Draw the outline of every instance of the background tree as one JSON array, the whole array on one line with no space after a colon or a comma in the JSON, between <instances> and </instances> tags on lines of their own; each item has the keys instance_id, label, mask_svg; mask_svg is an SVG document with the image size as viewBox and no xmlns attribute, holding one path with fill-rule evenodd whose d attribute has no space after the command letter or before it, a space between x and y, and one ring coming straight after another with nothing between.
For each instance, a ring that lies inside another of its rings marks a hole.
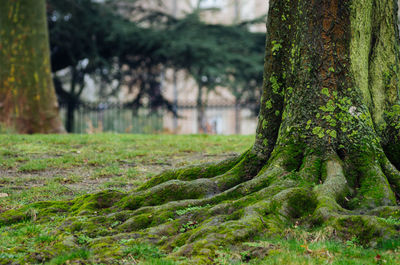
<instances>
[{"instance_id":1,"label":"background tree","mask_svg":"<svg viewBox=\"0 0 400 265\"><path fill-rule=\"evenodd\" d=\"M149 64L147 58L151 58L152 65L159 67L164 60L156 54L158 50L163 47L161 41L166 36L157 37L156 30L149 26L145 27L141 26L139 22L129 20L116 11L118 2L97 2L90 0L81 0L77 1L67 0L51 0L47 9L50 33L51 55L53 66L55 86L60 101L67 106L66 127L68 132L74 132L74 112L82 101L82 94L87 87L87 78L94 80L97 97L101 100L108 100L112 97L117 95L122 84L129 87L138 86L140 91L134 101L129 104L134 109L138 108L141 104L142 95L154 95L159 94L160 86L152 79L154 70L151 66L143 67ZM157 99L149 98L151 105L161 104L167 101L162 97ZM132 12L136 11L135 1L128 1L132 5ZM157 17L151 10L147 13L143 10L146 15ZM141 16L139 20L148 21L146 17ZM143 81L142 77L150 77Z\"/></svg>"},{"instance_id":2,"label":"background tree","mask_svg":"<svg viewBox=\"0 0 400 265\"><path fill-rule=\"evenodd\" d=\"M89 76L98 81L98 94L106 96L113 92L100 88L111 87L113 80L120 81L120 77L118 65L116 61L123 45L125 36L124 33L130 22L113 12L102 4L93 2L90 0L68 1L50 0L47 10L47 14L50 34L51 58L54 75L55 88L58 96L61 103L66 105L67 109L66 122L66 128L68 132L73 132L75 110L81 101L81 96L86 86L86 80ZM59 75L59 71L68 69L66 76Z\"/></svg>"},{"instance_id":3,"label":"background tree","mask_svg":"<svg viewBox=\"0 0 400 265\"><path fill-rule=\"evenodd\" d=\"M51 74L47 24L46 21L45 0L38 1L3 1L0 11L0 109L0 123L15 130L20 133L59 133L64 131L58 112L58 105L54 90Z\"/></svg>"},{"instance_id":4,"label":"background tree","mask_svg":"<svg viewBox=\"0 0 400 265\"><path fill-rule=\"evenodd\" d=\"M332 228L329 236L347 239L357 236L361 244L370 245L398 240L399 234L398 227L386 218L400 218L399 203L400 186L399 141L399 50L397 20L397 3L390 0L366 0L279 1L270 1L263 94L255 143L252 148L242 155L218 163L196 166L164 172L129 194L112 191L81 197L69 202L44 202L1 214L0 223L7 224L26 219L26 209L37 208L36 218L48 218L50 213L59 209L69 216L59 233L61 239L65 230L97 238L89 246L104 252L106 243L115 257L120 256L118 241L122 236L157 244L177 255L196 255L200 262L211 263L220 245L234 244L257 236L283 234L287 227L295 224L306 230ZM190 209L183 214L177 214L177 210ZM107 258L99 254L97 259Z\"/></svg>"},{"instance_id":5,"label":"background tree","mask_svg":"<svg viewBox=\"0 0 400 265\"><path fill-rule=\"evenodd\" d=\"M169 36L173 36L168 48L168 54L173 67L185 70L193 77L197 84L197 108L198 132L206 132L205 113L205 109L207 94L218 86L223 87L228 87L238 99L240 98L247 101L255 98L251 96L258 93L262 85L258 80L262 80L261 77L263 62L263 56L265 41L265 37L263 33L254 33L249 31L246 23L235 25L223 25L219 24L215 25L206 24L200 20L200 10L197 9L191 14L173 24Z\"/></svg>"},{"instance_id":6,"label":"background tree","mask_svg":"<svg viewBox=\"0 0 400 265\"><path fill-rule=\"evenodd\" d=\"M163 75L166 69L184 70L195 79L199 87L197 101L199 125L199 131L205 131L204 98L208 92L218 86L236 87L243 99L255 93L250 93L255 87L260 88L261 84L253 80L261 80L263 44L264 40L263 34L249 32L247 24L235 25L210 25L201 21L197 12L178 19L157 10L145 9L135 1L114 1L100 4L90 0L68 1L50 0L48 10L53 69L57 94L61 102L67 106L66 127L69 132L73 132L74 112L82 100L81 96L86 86L85 78L90 77L98 81L95 87L100 98L106 100L118 94L120 86L127 86L131 94L135 95L134 99L127 103L134 112L142 106L146 105L155 111L162 106L174 113L174 106L164 96L161 90ZM62 78L58 71L69 69L67 78ZM123 16L134 16L129 20ZM249 72L253 74L251 82ZM239 84L239 80L245 80ZM107 89L113 85L113 89Z\"/></svg>"}]
</instances>

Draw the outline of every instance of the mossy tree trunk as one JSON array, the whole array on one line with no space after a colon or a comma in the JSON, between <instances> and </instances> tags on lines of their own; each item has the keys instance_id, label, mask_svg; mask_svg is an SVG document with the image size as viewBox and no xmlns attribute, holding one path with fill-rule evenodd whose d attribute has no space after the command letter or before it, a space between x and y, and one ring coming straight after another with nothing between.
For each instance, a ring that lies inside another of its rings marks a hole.
<instances>
[{"instance_id":1,"label":"mossy tree trunk","mask_svg":"<svg viewBox=\"0 0 400 265\"><path fill-rule=\"evenodd\" d=\"M37 208L37 218L44 220L53 214L62 211L69 216L59 231L61 239L65 230L75 234L85 234L95 239L89 245L100 260L121 255L115 242L122 238L132 238L157 244L177 255L199 256L199 262L211 262L219 245L233 244L259 236L282 234L287 227L294 224L305 229L331 228L332 235L347 239L356 235L363 244L371 244L394 237L400 238L398 227L385 218L400 218L399 198L400 192L399 90L398 85L400 67L398 63L399 48L397 26L397 3L392 0L296 0L290 1L272 0L270 4L263 95L255 144L250 150L238 157L220 162L169 171L156 176L139 188L128 194L109 191L78 198L72 201L39 203L25 208L0 214L0 223L10 224L26 218L26 209ZM78 219L86 215L85 221Z\"/></svg>"},{"instance_id":2,"label":"mossy tree trunk","mask_svg":"<svg viewBox=\"0 0 400 265\"><path fill-rule=\"evenodd\" d=\"M51 77L50 58L45 0L36 1L32 0L23 1L7 0L1 2L0 15L0 112L0 123L15 130L20 133L60 133L64 131L58 112L58 105Z\"/></svg>"},{"instance_id":3,"label":"mossy tree trunk","mask_svg":"<svg viewBox=\"0 0 400 265\"><path fill-rule=\"evenodd\" d=\"M369 207L396 204L394 191L399 193L398 178L384 178L387 167L400 169L400 131L400 101L398 83L400 70L398 61L399 51L397 20L397 2L392 0L382 1L361 0L345 1L272 1L268 25L269 35L267 39L265 74L265 86L254 151L268 158L272 155L279 155L290 147L298 150L299 158L295 164L301 168L310 156L324 160L332 155L343 161L343 166L354 166L354 171L349 184L361 185L364 192L356 195Z\"/></svg>"}]
</instances>

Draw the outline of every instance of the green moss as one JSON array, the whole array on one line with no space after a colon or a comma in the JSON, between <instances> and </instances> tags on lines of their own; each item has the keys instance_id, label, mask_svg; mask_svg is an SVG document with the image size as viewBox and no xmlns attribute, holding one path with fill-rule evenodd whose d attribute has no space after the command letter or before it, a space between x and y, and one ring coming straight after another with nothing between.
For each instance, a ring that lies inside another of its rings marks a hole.
<instances>
[{"instance_id":1,"label":"green moss","mask_svg":"<svg viewBox=\"0 0 400 265\"><path fill-rule=\"evenodd\" d=\"M115 242L97 242L94 244L90 244L90 248L93 254L93 256L96 256L96 261L100 264L108 264L113 262L116 260L120 260L127 256L125 254L124 256L123 248L119 242L117 241L113 241Z\"/></svg>"},{"instance_id":2,"label":"green moss","mask_svg":"<svg viewBox=\"0 0 400 265\"><path fill-rule=\"evenodd\" d=\"M37 217L44 218L48 218L62 214L64 214L68 212L72 204L71 202L37 202L39 203L34 203L18 209L14 210L10 210L0 215L0 227L3 226L21 222L29 220L39 218Z\"/></svg>"},{"instance_id":3,"label":"green moss","mask_svg":"<svg viewBox=\"0 0 400 265\"><path fill-rule=\"evenodd\" d=\"M184 168L163 172L163 173L154 177L141 186L138 190L145 190L170 180L183 180L188 181L203 178L210 178L224 173L230 169L240 161L242 160L246 153L246 152L240 156L232 158L216 163L210 163L205 165L195 166L191 166Z\"/></svg>"},{"instance_id":4,"label":"green moss","mask_svg":"<svg viewBox=\"0 0 400 265\"><path fill-rule=\"evenodd\" d=\"M266 129L268 125L268 121L267 120L263 120L262 124L262 128L265 129Z\"/></svg>"},{"instance_id":5,"label":"green moss","mask_svg":"<svg viewBox=\"0 0 400 265\"><path fill-rule=\"evenodd\" d=\"M313 134L318 136L319 138L323 138L325 135L325 130L322 128L318 126L316 127L314 127L312 131Z\"/></svg>"},{"instance_id":6,"label":"green moss","mask_svg":"<svg viewBox=\"0 0 400 265\"><path fill-rule=\"evenodd\" d=\"M335 219L333 225L341 235L346 238L351 238L356 235L362 245L367 245L372 242L376 242L382 235L383 231L387 230L388 226L384 223L371 216L359 216L356 215L352 216L345 216Z\"/></svg>"},{"instance_id":7,"label":"green moss","mask_svg":"<svg viewBox=\"0 0 400 265\"><path fill-rule=\"evenodd\" d=\"M206 207L210 207L210 205L208 204L204 206L192 206L190 205L187 207L186 208L177 210L176 213L179 216L184 215L191 212L198 211L205 208Z\"/></svg>"},{"instance_id":8,"label":"green moss","mask_svg":"<svg viewBox=\"0 0 400 265\"><path fill-rule=\"evenodd\" d=\"M304 146L303 144L287 143L285 146L276 148L276 149L272 155L269 162L273 161L278 157L283 160L283 162L282 166L289 172L297 170L300 168L304 155Z\"/></svg>"},{"instance_id":9,"label":"green moss","mask_svg":"<svg viewBox=\"0 0 400 265\"><path fill-rule=\"evenodd\" d=\"M357 86L362 92L365 101L368 105L371 104L371 96L369 90L369 56L371 47L370 46L372 35L372 1L358 0L352 2L351 13L351 26L352 36L350 46L350 56L352 73ZM365 10L362 12L358 12L358 10Z\"/></svg>"},{"instance_id":10,"label":"green moss","mask_svg":"<svg viewBox=\"0 0 400 265\"><path fill-rule=\"evenodd\" d=\"M278 82L278 81L277 77L276 77L272 75L269 80L271 84L272 90L274 94L280 94L282 92L281 89L282 84Z\"/></svg>"},{"instance_id":11,"label":"green moss","mask_svg":"<svg viewBox=\"0 0 400 265\"><path fill-rule=\"evenodd\" d=\"M140 259L147 258L145 259L154 258L161 258L166 256L166 254L162 252L156 247L152 245L146 244L133 244L123 249L123 252L126 256L129 255L133 256L136 259Z\"/></svg>"},{"instance_id":12,"label":"green moss","mask_svg":"<svg viewBox=\"0 0 400 265\"><path fill-rule=\"evenodd\" d=\"M329 89L327 88L323 88L321 91L322 94L328 97L330 97Z\"/></svg>"},{"instance_id":13,"label":"green moss","mask_svg":"<svg viewBox=\"0 0 400 265\"><path fill-rule=\"evenodd\" d=\"M272 50L271 50L274 56L275 54L276 56L276 52L277 52L282 48L282 44L280 43L281 41L280 42L274 41L270 42L273 44Z\"/></svg>"},{"instance_id":14,"label":"green moss","mask_svg":"<svg viewBox=\"0 0 400 265\"><path fill-rule=\"evenodd\" d=\"M376 162L377 156L373 151L366 151L356 154L351 154L349 164L351 165L348 169L348 173L349 183L355 187L356 196L350 200L348 204L351 209L360 208L364 208L371 209L379 206L392 205L396 205L396 200L387 179L382 170L380 164L377 160Z\"/></svg>"},{"instance_id":15,"label":"green moss","mask_svg":"<svg viewBox=\"0 0 400 265\"><path fill-rule=\"evenodd\" d=\"M370 1L361 0L353 1L351 21L352 27L351 58L352 68L357 86L361 91L363 95L364 101L371 110L372 117L377 128L382 133L381 129L385 127L384 114L388 103L393 104L398 96L397 94L399 76L398 61L398 53L399 47L396 39L397 31L397 23L396 16L390 14L396 12L397 6L391 0L385 1L381 4L377 5ZM387 47L381 43L393 43L391 47ZM358 12L361 8L365 12ZM381 21L387 21L383 24Z\"/></svg>"},{"instance_id":16,"label":"green moss","mask_svg":"<svg viewBox=\"0 0 400 265\"><path fill-rule=\"evenodd\" d=\"M386 155L392 164L398 169L400 169L400 130L396 130L392 127L388 127L387 133L391 136L388 138L388 142L383 144L383 148Z\"/></svg>"},{"instance_id":17,"label":"green moss","mask_svg":"<svg viewBox=\"0 0 400 265\"><path fill-rule=\"evenodd\" d=\"M68 260L68 262L75 261L83 262L89 259L91 255L90 251L86 249L82 248L82 249L71 250L67 252L60 254L53 258L49 263L50 264L58 265L65 264Z\"/></svg>"},{"instance_id":18,"label":"green moss","mask_svg":"<svg viewBox=\"0 0 400 265\"><path fill-rule=\"evenodd\" d=\"M382 179L382 173L374 170L370 171L365 173L367 173L366 177L362 180L360 189L357 191L359 192L357 197L360 199L359 207L372 208L376 207L380 205L395 205L396 200L394 195L390 188L389 184L386 179ZM375 176L369 174L376 174Z\"/></svg>"},{"instance_id":19,"label":"green moss","mask_svg":"<svg viewBox=\"0 0 400 265\"><path fill-rule=\"evenodd\" d=\"M295 189L289 197L288 204L289 209L290 213L290 216L294 218L299 218L307 216L314 212L314 211L317 206L317 201L316 197L314 193L307 189Z\"/></svg>"},{"instance_id":20,"label":"green moss","mask_svg":"<svg viewBox=\"0 0 400 265\"><path fill-rule=\"evenodd\" d=\"M111 207L112 206L126 196L126 194L116 191L109 190L111 191L105 191L97 193L90 195L86 195L77 198L72 201L73 204L70 209L71 212L78 213L86 211L94 211Z\"/></svg>"},{"instance_id":21,"label":"green moss","mask_svg":"<svg viewBox=\"0 0 400 265\"><path fill-rule=\"evenodd\" d=\"M272 108L272 104L271 100L267 100L269 101L266 101L265 105L266 109L271 109Z\"/></svg>"},{"instance_id":22,"label":"green moss","mask_svg":"<svg viewBox=\"0 0 400 265\"><path fill-rule=\"evenodd\" d=\"M334 101L330 99L330 101L329 99L325 106L320 106L319 109L325 112L332 113L336 110L336 105Z\"/></svg>"}]
</instances>

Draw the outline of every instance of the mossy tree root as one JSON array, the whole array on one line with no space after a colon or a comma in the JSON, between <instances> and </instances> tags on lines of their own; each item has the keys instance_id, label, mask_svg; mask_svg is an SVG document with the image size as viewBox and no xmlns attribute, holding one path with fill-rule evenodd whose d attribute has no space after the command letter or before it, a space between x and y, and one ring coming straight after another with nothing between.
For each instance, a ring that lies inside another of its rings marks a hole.
<instances>
[{"instance_id":1,"label":"mossy tree root","mask_svg":"<svg viewBox=\"0 0 400 265\"><path fill-rule=\"evenodd\" d=\"M344 201L346 197L350 192L347 180L344 174L343 168L340 159L336 155L332 155L324 164L323 168L326 170L322 180L320 180L324 182L322 184L315 187L314 191L317 197L318 203L316 209L314 213L314 219L319 223L323 223L330 219L335 217L339 212L343 212L345 211L340 204Z\"/></svg>"},{"instance_id":2,"label":"mossy tree root","mask_svg":"<svg viewBox=\"0 0 400 265\"><path fill-rule=\"evenodd\" d=\"M118 205L121 208L133 210L145 206L152 206L162 204L171 201L194 199L198 199L212 196L220 193L253 178L259 171L263 164L263 161L250 151L248 151L238 158L226 160L216 164L208 165L202 170L200 170L201 166L198 166L164 173L150 180L149 184L145 184L136 192L122 200ZM205 175L210 172L210 176Z\"/></svg>"},{"instance_id":3,"label":"mossy tree root","mask_svg":"<svg viewBox=\"0 0 400 265\"><path fill-rule=\"evenodd\" d=\"M382 169L388 180L395 194L398 201L400 201L400 172L385 156L382 160L381 165Z\"/></svg>"},{"instance_id":4,"label":"mossy tree root","mask_svg":"<svg viewBox=\"0 0 400 265\"><path fill-rule=\"evenodd\" d=\"M110 257L111 250L99 252L95 249L113 249L112 257L116 258L124 256L123 250L116 242L122 239L133 239L139 242L150 242L156 244L173 255L197 256L200 262L209 263L205 257L214 257L219 246L232 244L253 238L259 235L279 235L289 226L295 224L307 229L317 229L322 226L329 226L336 230L335 234L346 239L354 235L360 237L360 241L366 244L376 241L377 236L386 238L399 236L398 226L391 224L385 218L400 217L400 210L391 191L397 184L399 173L387 160L381 158L381 163L364 163L342 159L335 153L328 156L321 156L309 150L305 150L296 153L295 157L288 152L274 152L268 162L255 160L250 151L237 158L219 163L225 166L220 175L205 178L201 173L197 179L189 169L178 170L174 177L165 178L160 175L147 189L141 188L129 194L112 191L107 191L64 202L43 202L0 214L0 225L8 225L31 217L38 222L44 222L61 213L67 216L56 231L58 242L50 249L43 249L43 253L48 253L48 260L67 245L66 239L74 236L85 235L93 239L86 246L93 249L99 262ZM363 176L373 177L375 193L368 191L363 183ZM358 171L354 173L353 167L358 167Z\"/></svg>"},{"instance_id":5,"label":"mossy tree root","mask_svg":"<svg viewBox=\"0 0 400 265\"><path fill-rule=\"evenodd\" d=\"M138 188L138 190L145 190L160 184L168 181L173 180L189 181L201 178L211 178L225 173L233 167L243 159L249 152L245 152L244 154L238 155L224 160L217 163L213 162L205 164L189 166L181 168L176 169L168 170L156 176L155 176Z\"/></svg>"}]
</instances>

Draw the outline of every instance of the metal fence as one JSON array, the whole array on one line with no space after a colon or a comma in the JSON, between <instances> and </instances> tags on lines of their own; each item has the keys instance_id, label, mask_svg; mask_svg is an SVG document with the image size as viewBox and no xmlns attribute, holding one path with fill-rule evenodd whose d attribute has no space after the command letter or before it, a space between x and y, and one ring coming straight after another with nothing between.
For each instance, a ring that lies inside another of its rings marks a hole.
<instances>
[{"instance_id":1,"label":"metal fence","mask_svg":"<svg viewBox=\"0 0 400 265\"><path fill-rule=\"evenodd\" d=\"M107 132L145 134L150 134L166 132L185 133L197 133L197 121L196 117L197 113L196 105L191 103L179 104L176 108L179 118L174 117L168 110L161 108L156 110L152 110L148 108L133 109L129 106L122 103L108 102L95 102L93 103L80 103L75 109L74 114L73 133L79 133L77 134ZM235 134L241 134L241 124L245 123L244 127L248 127L247 122L255 119L253 110L257 108L256 103L251 104L241 105L225 103L220 104L210 104L205 107L205 112L209 121L215 128L212 133ZM67 111L67 106L61 103L60 108L60 112L63 122L66 123Z\"/></svg>"}]
</instances>

